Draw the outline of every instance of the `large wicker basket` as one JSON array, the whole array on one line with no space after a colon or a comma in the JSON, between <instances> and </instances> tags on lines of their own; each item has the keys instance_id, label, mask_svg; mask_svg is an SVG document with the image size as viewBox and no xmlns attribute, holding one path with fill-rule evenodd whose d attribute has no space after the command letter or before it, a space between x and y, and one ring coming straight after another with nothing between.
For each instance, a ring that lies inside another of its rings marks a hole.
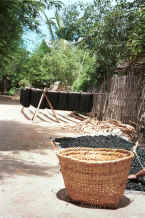
<instances>
[{"instance_id":1,"label":"large wicker basket","mask_svg":"<svg viewBox=\"0 0 145 218\"><path fill-rule=\"evenodd\" d=\"M117 208L120 200L124 192L128 175L129 169L130 169L133 156L133 153L129 151L121 149L115 149L81 148L68 148L60 150L57 154L61 167L62 174L64 179L65 186L68 194L72 200L82 202L107 208Z\"/></svg>"}]
</instances>

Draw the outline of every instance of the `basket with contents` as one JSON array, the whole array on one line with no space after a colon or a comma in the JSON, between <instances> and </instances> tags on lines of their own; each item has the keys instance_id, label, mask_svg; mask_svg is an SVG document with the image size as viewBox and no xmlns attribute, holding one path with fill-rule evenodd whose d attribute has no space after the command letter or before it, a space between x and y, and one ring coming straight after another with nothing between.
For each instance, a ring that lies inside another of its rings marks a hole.
<instances>
[{"instance_id":1,"label":"basket with contents","mask_svg":"<svg viewBox=\"0 0 145 218\"><path fill-rule=\"evenodd\" d=\"M114 149L106 148L108 149L92 148L88 148L79 147L75 148L66 148L61 150L57 152L57 155L59 160L64 181L67 192L70 198L74 201L83 202L88 204L97 205L106 208L117 208L120 200L123 194L125 189L129 171L132 163L133 153L129 151L121 149Z\"/></svg>"}]
</instances>

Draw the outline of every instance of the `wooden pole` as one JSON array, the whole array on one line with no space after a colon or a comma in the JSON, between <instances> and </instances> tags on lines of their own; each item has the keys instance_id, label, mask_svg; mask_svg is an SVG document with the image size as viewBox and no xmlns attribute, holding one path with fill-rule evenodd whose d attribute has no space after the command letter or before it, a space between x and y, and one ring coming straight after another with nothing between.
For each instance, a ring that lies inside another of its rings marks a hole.
<instances>
[{"instance_id":1,"label":"wooden pole","mask_svg":"<svg viewBox=\"0 0 145 218\"><path fill-rule=\"evenodd\" d=\"M44 91L44 95L46 99L48 104L50 107L55 118L57 122L60 122L58 118L57 117L51 102L48 98L46 94L47 90L47 88L45 88Z\"/></svg>"},{"instance_id":2,"label":"wooden pole","mask_svg":"<svg viewBox=\"0 0 145 218\"><path fill-rule=\"evenodd\" d=\"M37 116L37 115L39 111L40 106L44 97L44 90L43 90L39 103L37 108L32 118L32 121L34 121Z\"/></svg>"},{"instance_id":3,"label":"wooden pole","mask_svg":"<svg viewBox=\"0 0 145 218\"><path fill-rule=\"evenodd\" d=\"M51 102L48 98L46 94L47 90L47 88L44 88L42 94L42 96L41 97L37 108L32 119L34 121L37 116L37 115L39 111L40 106L44 98L46 98L47 102L50 107L50 109L51 109L54 116L57 122L60 122L58 118L57 117Z\"/></svg>"}]
</instances>

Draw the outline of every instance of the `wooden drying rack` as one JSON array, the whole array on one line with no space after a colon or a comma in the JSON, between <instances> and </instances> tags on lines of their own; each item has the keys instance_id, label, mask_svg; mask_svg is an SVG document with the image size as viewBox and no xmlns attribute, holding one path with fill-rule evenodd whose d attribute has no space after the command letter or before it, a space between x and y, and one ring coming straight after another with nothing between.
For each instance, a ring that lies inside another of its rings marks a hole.
<instances>
[{"instance_id":1,"label":"wooden drying rack","mask_svg":"<svg viewBox=\"0 0 145 218\"><path fill-rule=\"evenodd\" d=\"M44 88L42 94L37 108L32 118L32 121L34 121L38 114L39 110L41 104L44 99L45 98L50 108L51 109L54 116L57 122L60 122L58 118L57 117L52 104L48 97L47 98L46 92L49 90L46 88Z\"/></svg>"}]
</instances>

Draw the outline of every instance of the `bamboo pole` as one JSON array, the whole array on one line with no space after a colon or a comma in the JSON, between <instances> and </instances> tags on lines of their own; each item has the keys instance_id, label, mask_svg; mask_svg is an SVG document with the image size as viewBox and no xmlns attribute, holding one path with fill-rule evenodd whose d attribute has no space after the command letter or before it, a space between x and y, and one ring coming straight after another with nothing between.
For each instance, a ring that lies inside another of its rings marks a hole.
<instances>
[{"instance_id":1,"label":"bamboo pole","mask_svg":"<svg viewBox=\"0 0 145 218\"><path fill-rule=\"evenodd\" d=\"M37 116L37 115L39 111L40 106L44 98L44 90L43 90L39 103L37 108L32 118L32 121L34 121Z\"/></svg>"},{"instance_id":2,"label":"bamboo pole","mask_svg":"<svg viewBox=\"0 0 145 218\"><path fill-rule=\"evenodd\" d=\"M48 98L46 94L47 90L47 88L45 88L44 91L44 95L46 99L48 104L50 107L55 118L57 122L60 122L58 118L57 117L51 102Z\"/></svg>"},{"instance_id":3,"label":"bamboo pole","mask_svg":"<svg viewBox=\"0 0 145 218\"><path fill-rule=\"evenodd\" d=\"M46 98L47 102L50 107L55 118L57 122L60 122L58 118L57 117L51 102L48 98L46 94L47 90L47 88L44 88L42 94L37 108L32 119L34 121L37 116L37 115L39 111L40 106L44 98Z\"/></svg>"}]
</instances>

